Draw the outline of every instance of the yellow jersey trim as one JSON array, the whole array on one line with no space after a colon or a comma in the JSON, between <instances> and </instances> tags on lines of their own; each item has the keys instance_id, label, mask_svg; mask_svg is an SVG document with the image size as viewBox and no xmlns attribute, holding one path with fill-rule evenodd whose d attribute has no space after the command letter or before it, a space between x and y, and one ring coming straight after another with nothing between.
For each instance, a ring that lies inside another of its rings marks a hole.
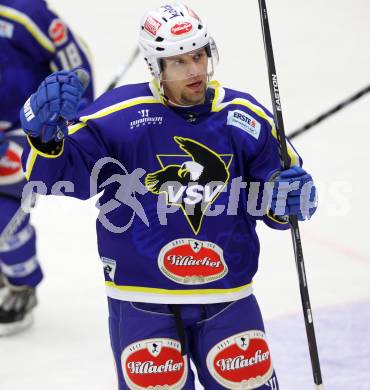
<instances>
[{"instance_id":1,"label":"yellow jersey trim","mask_svg":"<svg viewBox=\"0 0 370 390\"><path fill-rule=\"evenodd\" d=\"M252 286L253 282L247 284L239 287L228 289L203 289L181 290L170 290L157 288L153 288L137 286L121 286L117 285L113 282L106 281L105 284L108 287L110 287L120 291L135 292L149 293L153 293L163 295L184 295L213 294L232 293L241 291L248 288Z\"/></svg>"},{"instance_id":2,"label":"yellow jersey trim","mask_svg":"<svg viewBox=\"0 0 370 390\"><path fill-rule=\"evenodd\" d=\"M87 126L87 121L94 119L98 119L128 108L141 104L162 104L162 102L152 96L143 96L135 98L126 100L100 110L95 113L88 115L80 117L79 120L80 122L76 124L69 127L69 135L73 135L75 133L79 130Z\"/></svg>"},{"instance_id":3,"label":"yellow jersey trim","mask_svg":"<svg viewBox=\"0 0 370 390\"><path fill-rule=\"evenodd\" d=\"M153 80L149 83L149 87L154 97L158 99L162 104L166 105L166 103L162 95L160 87L157 80L155 79L151 79Z\"/></svg>"},{"instance_id":4,"label":"yellow jersey trim","mask_svg":"<svg viewBox=\"0 0 370 390\"><path fill-rule=\"evenodd\" d=\"M30 151L27 161L26 165L26 169L24 172L25 177L27 181L29 181L31 174L37 158L37 154L33 148L31 148Z\"/></svg>"},{"instance_id":5,"label":"yellow jersey trim","mask_svg":"<svg viewBox=\"0 0 370 390\"><path fill-rule=\"evenodd\" d=\"M64 150L64 139L62 142L62 146L58 154L49 154L39 151L32 143L29 136L27 136L27 140L32 150L35 151L36 154L42 157L52 159L57 158L61 156Z\"/></svg>"},{"instance_id":6,"label":"yellow jersey trim","mask_svg":"<svg viewBox=\"0 0 370 390\"><path fill-rule=\"evenodd\" d=\"M105 108L93 114L81 117L80 118L81 122L85 123L89 120L94 119L98 119L110 115L114 113L136 105L143 104L156 104L161 103L156 98L147 96L149 97L140 97L127 100Z\"/></svg>"},{"instance_id":7,"label":"yellow jersey trim","mask_svg":"<svg viewBox=\"0 0 370 390\"><path fill-rule=\"evenodd\" d=\"M86 127L88 125L85 123L78 123L74 125L73 125L68 128L68 135L72 135L82 128Z\"/></svg>"},{"instance_id":8,"label":"yellow jersey trim","mask_svg":"<svg viewBox=\"0 0 370 390\"><path fill-rule=\"evenodd\" d=\"M35 39L43 48L52 53L57 52L52 42L35 23L31 19L29 16L13 8L1 5L0 6L0 16L2 16L24 26L26 29Z\"/></svg>"},{"instance_id":9,"label":"yellow jersey trim","mask_svg":"<svg viewBox=\"0 0 370 390\"><path fill-rule=\"evenodd\" d=\"M58 154L52 155L54 154L47 154L40 151L33 145L29 137L30 136L27 136L27 140L29 145L30 145L30 152L27 160L26 167L26 171L24 172L26 180L29 181L31 175L38 156L40 156L44 158L53 159L60 157L63 153L64 149L64 139L62 145L62 146Z\"/></svg>"},{"instance_id":10,"label":"yellow jersey trim","mask_svg":"<svg viewBox=\"0 0 370 390\"><path fill-rule=\"evenodd\" d=\"M289 221L285 221L279 220L276 218L274 216L271 211L270 209L269 212L266 214L268 218L274 222L282 225L286 225L289 224Z\"/></svg>"}]
</instances>

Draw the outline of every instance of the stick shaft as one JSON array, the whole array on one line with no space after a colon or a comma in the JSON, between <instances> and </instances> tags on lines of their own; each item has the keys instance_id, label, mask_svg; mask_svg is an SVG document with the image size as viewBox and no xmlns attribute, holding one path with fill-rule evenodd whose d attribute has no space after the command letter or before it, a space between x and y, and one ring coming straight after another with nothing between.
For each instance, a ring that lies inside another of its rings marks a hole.
<instances>
[{"instance_id":1,"label":"stick shaft","mask_svg":"<svg viewBox=\"0 0 370 390\"><path fill-rule=\"evenodd\" d=\"M136 47L134 52L131 55L129 59L125 65L124 66L122 70L112 81L105 90L105 92L107 92L115 88L123 77L124 77L127 72L131 67L134 62L138 56L140 52L139 47Z\"/></svg>"},{"instance_id":2,"label":"stick shaft","mask_svg":"<svg viewBox=\"0 0 370 390\"><path fill-rule=\"evenodd\" d=\"M321 386L322 382L321 371L315 334L311 307L306 276L302 246L297 217L295 216L290 216L289 219L291 226L291 230L300 290L303 311L307 337L315 386ZM279 90L274 59L269 25L266 5L264 0L259 0L260 13L268 71L270 88L275 123L283 168L286 169L290 167L290 162L287 148Z\"/></svg>"},{"instance_id":3,"label":"stick shaft","mask_svg":"<svg viewBox=\"0 0 370 390\"><path fill-rule=\"evenodd\" d=\"M329 117L351 104L359 99L366 94L370 92L370 86L366 86L368 87L364 88L336 105L332 108L321 114L312 120L308 122L288 135L289 138L292 139L298 136L307 131Z\"/></svg>"}]
</instances>

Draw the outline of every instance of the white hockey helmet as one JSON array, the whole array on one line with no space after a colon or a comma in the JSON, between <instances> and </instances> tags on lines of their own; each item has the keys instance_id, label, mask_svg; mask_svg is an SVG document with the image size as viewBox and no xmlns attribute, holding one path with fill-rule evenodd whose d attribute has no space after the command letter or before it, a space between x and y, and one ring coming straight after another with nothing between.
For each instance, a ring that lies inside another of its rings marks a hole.
<instances>
[{"instance_id":1,"label":"white hockey helmet","mask_svg":"<svg viewBox=\"0 0 370 390\"><path fill-rule=\"evenodd\" d=\"M149 11L143 16L141 23L141 29L139 39L139 44L140 50L144 58L148 65L152 75L159 80L162 70L161 59L184 54L195 51L204 47L210 60L207 72L210 78L213 74L214 67L218 62L218 53L216 45L214 41L209 35L206 25L194 11L179 1L171 5L164 5L155 10Z\"/></svg>"}]
</instances>

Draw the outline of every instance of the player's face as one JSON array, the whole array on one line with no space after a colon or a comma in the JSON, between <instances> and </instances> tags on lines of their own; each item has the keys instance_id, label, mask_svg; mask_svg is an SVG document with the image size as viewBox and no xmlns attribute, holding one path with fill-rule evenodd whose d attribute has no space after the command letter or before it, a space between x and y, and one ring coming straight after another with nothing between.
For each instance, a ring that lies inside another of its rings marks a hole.
<instances>
[{"instance_id":1,"label":"player's face","mask_svg":"<svg viewBox=\"0 0 370 390\"><path fill-rule=\"evenodd\" d=\"M208 57L205 48L186 54L163 59L163 70L161 78L165 94L171 102L181 105L194 105L204 103L207 85L208 69Z\"/></svg>"}]
</instances>

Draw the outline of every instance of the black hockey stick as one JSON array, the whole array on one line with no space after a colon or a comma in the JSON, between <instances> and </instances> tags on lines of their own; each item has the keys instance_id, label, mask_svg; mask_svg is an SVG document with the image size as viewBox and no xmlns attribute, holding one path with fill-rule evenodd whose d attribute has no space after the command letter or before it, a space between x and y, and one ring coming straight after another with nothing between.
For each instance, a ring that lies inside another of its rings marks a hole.
<instances>
[{"instance_id":1,"label":"black hockey stick","mask_svg":"<svg viewBox=\"0 0 370 390\"><path fill-rule=\"evenodd\" d=\"M323 113L314 119L308 122L288 135L288 138L292 139L300 135L318 124L329 117L347 106L351 104L366 94L370 92L370 85L369 85L348 98L337 104L337 105Z\"/></svg>"},{"instance_id":2,"label":"black hockey stick","mask_svg":"<svg viewBox=\"0 0 370 390\"><path fill-rule=\"evenodd\" d=\"M291 230L300 290L308 343L315 385L317 390L323 390L321 371L315 334L311 307L305 270L302 246L297 217L295 216L290 216L289 219L291 226ZM290 165L284 128L282 112L274 59L270 31L265 0L259 0L260 13L265 50L269 79L270 89L274 114L274 120L276 128L279 147L284 169L288 169Z\"/></svg>"},{"instance_id":3,"label":"black hockey stick","mask_svg":"<svg viewBox=\"0 0 370 390\"><path fill-rule=\"evenodd\" d=\"M124 66L122 70L112 81L105 90L105 92L107 92L113 89L117 86L120 81L125 75L132 65L138 56L140 52L139 47L136 47L135 51L131 54L130 58Z\"/></svg>"}]
</instances>

